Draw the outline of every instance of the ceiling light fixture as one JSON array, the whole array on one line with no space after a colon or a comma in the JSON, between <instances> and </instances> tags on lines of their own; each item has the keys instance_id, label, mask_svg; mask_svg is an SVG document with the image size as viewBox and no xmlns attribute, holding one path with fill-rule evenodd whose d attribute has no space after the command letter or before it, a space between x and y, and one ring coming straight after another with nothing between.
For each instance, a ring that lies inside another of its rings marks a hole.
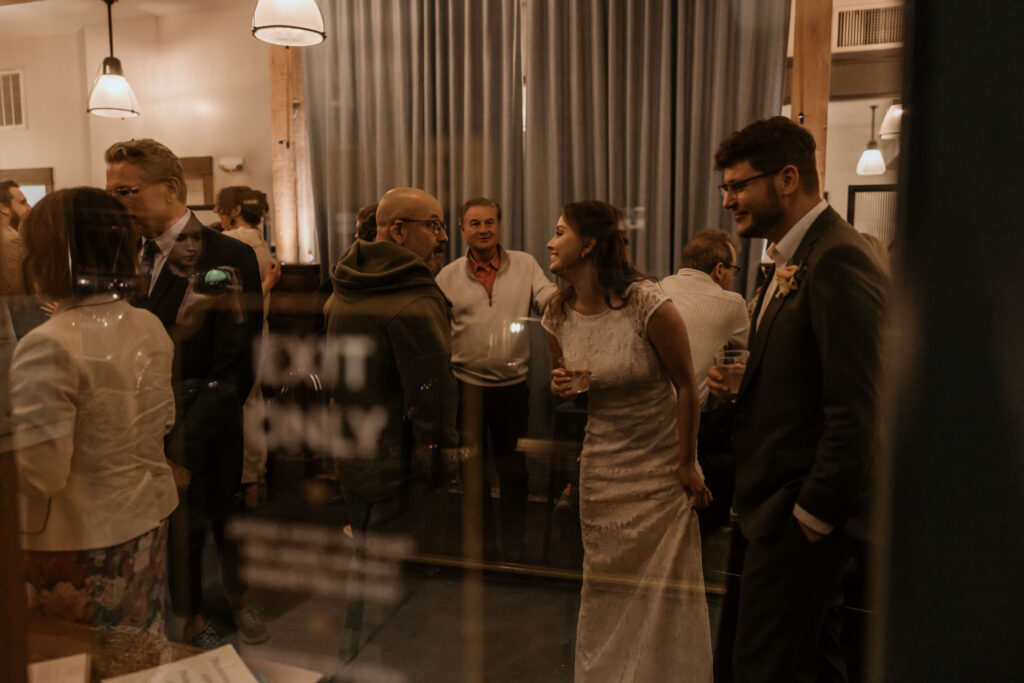
<instances>
[{"instance_id":1,"label":"ceiling light fixture","mask_svg":"<svg viewBox=\"0 0 1024 683\"><path fill-rule=\"evenodd\" d=\"M901 125L903 109L899 100L895 100L888 108L880 126L879 134L879 138L885 140L899 138L901 133Z\"/></svg>"},{"instance_id":2,"label":"ceiling light fixture","mask_svg":"<svg viewBox=\"0 0 1024 683\"><path fill-rule=\"evenodd\" d=\"M108 24L109 56L104 59L90 94L86 112L99 116L121 118L136 117L140 115L138 102L130 85L124 76L120 61L114 56L113 47L111 5L118 0L103 0L107 6Z\"/></svg>"},{"instance_id":3,"label":"ceiling light fixture","mask_svg":"<svg viewBox=\"0 0 1024 683\"><path fill-rule=\"evenodd\" d=\"M877 105L871 105L871 138L868 143L857 164L855 172L859 175L880 175L885 173L886 167L882 154L878 147L878 144L874 138L875 112Z\"/></svg>"},{"instance_id":4,"label":"ceiling light fixture","mask_svg":"<svg viewBox=\"0 0 1024 683\"><path fill-rule=\"evenodd\" d=\"M326 36L322 14L315 0L258 0L253 16L252 27L252 34L261 41L284 46L309 46L318 44L324 41Z\"/></svg>"}]
</instances>

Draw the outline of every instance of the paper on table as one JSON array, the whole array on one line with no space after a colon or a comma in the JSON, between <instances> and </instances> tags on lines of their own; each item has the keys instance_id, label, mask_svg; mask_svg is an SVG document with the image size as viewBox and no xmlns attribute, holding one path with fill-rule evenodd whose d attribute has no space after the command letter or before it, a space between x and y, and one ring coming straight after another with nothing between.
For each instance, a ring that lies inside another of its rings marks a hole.
<instances>
[{"instance_id":1,"label":"paper on table","mask_svg":"<svg viewBox=\"0 0 1024 683\"><path fill-rule=\"evenodd\" d=\"M198 655L154 668L118 677L105 679L105 683L259 683L249 670L231 645L225 645L214 650Z\"/></svg>"},{"instance_id":2,"label":"paper on table","mask_svg":"<svg viewBox=\"0 0 1024 683\"><path fill-rule=\"evenodd\" d=\"M28 665L28 683L88 683L90 679L90 672L89 655L83 653L65 657L33 663Z\"/></svg>"},{"instance_id":3,"label":"paper on table","mask_svg":"<svg viewBox=\"0 0 1024 683\"><path fill-rule=\"evenodd\" d=\"M257 672L265 677L269 683L317 683L325 677L323 673L270 661L245 657L244 661L252 671Z\"/></svg>"}]
</instances>

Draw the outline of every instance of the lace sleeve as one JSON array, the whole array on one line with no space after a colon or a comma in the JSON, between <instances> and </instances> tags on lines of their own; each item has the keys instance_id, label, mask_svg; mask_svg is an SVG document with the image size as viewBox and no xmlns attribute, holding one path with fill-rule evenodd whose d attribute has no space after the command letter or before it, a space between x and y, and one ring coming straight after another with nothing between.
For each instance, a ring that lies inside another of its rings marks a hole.
<instances>
[{"instance_id":1,"label":"lace sleeve","mask_svg":"<svg viewBox=\"0 0 1024 683\"><path fill-rule=\"evenodd\" d=\"M558 338L561 326L562 320L556 321L551 314L552 307L550 305L545 307L544 313L542 317L541 324L544 330L553 336Z\"/></svg>"},{"instance_id":2,"label":"lace sleeve","mask_svg":"<svg viewBox=\"0 0 1024 683\"><path fill-rule=\"evenodd\" d=\"M633 328L637 335L643 339L647 340L647 325L650 318L660 305L669 299L659 283L644 280L634 283L629 290L628 306L630 310Z\"/></svg>"}]
</instances>

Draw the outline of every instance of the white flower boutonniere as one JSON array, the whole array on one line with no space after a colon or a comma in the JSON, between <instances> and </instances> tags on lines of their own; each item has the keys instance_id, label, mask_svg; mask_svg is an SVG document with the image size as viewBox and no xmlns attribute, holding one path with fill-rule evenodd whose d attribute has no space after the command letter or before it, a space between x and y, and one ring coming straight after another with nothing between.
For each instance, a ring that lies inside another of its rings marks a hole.
<instances>
[{"instance_id":1,"label":"white flower boutonniere","mask_svg":"<svg viewBox=\"0 0 1024 683\"><path fill-rule=\"evenodd\" d=\"M795 264L782 267L776 271L775 276L777 287L775 298L786 297L789 293L797 290L804 274L805 268L804 264Z\"/></svg>"}]
</instances>

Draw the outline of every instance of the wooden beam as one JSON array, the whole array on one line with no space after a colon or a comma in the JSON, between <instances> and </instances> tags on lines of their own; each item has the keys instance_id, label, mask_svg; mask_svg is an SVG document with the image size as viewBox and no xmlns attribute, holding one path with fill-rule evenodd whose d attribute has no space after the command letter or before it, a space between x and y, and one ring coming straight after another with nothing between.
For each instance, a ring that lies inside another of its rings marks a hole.
<instances>
[{"instance_id":1,"label":"wooden beam","mask_svg":"<svg viewBox=\"0 0 1024 683\"><path fill-rule=\"evenodd\" d=\"M12 683L25 683L27 674L26 635L28 630L26 596L22 573L22 555L18 531L17 482L17 470L12 452L2 452L0 456L0 549L3 559L0 563L0 680ZM9 380L5 373L3 381ZM0 391L6 392L6 385Z\"/></svg>"},{"instance_id":2,"label":"wooden beam","mask_svg":"<svg viewBox=\"0 0 1024 683\"><path fill-rule=\"evenodd\" d=\"M795 0L792 102L792 118L810 131L814 137L817 145L817 157L820 185L824 189L825 177L826 141L830 84L832 9L832 0Z\"/></svg>"},{"instance_id":3,"label":"wooden beam","mask_svg":"<svg viewBox=\"0 0 1024 683\"><path fill-rule=\"evenodd\" d=\"M293 118L294 101L296 92L301 93L301 50L270 44L270 103L273 152L272 159L274 214L274 238L277 260L286 263L298 263L298 227L296 161ZM298 84L294 76L296 61L299 65Z\"/></svg>"}]
</instances>

